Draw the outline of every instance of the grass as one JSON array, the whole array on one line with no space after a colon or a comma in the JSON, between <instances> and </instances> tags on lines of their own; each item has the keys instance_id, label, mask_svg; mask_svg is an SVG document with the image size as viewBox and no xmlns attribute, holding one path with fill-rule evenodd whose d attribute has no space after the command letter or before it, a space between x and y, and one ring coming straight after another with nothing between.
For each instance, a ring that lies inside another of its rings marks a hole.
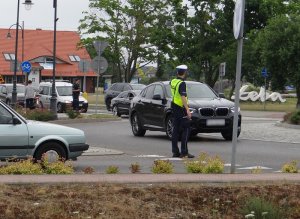
<instances>
[{"instance_id":1,"label":"grass","mask_svg":"<svg viewBox=\"0 0 300 219\"><path fill-rule=\"evenodd\" d=\"M283 209L286 214L283 218L300 218L300 184L279 184L271 185L261 184L241 185L237 184L227 185L218 185L176 184L103 184L98 183L82 184L70 184L55 184L51 185L45 184L0 185L0 212L1 218L11 219L16 218L125 218L222 218L226 219L233 218L246 218L240 210L251 197L255 196L269 201L279 208Z\"/></svg>"},{"instance_id":2,"label":"grass","mask_svg":"<svg viewBox=\"0 0 300 219\"><path fill-rule=\"evenodd\" d=\"M285 103L273 102L266 102L266 111L289 112L291 112L295 110L296 108L297 98L287 98ZM264 109L264 103L260 102L241 101L240 102L240 106L241 110L258 111L263 111Z\"/></svg>"},{"instance_id":3,"label":"grass","mask_svg":"<svg viewBox=\"0 0 300 219\"><path fill-rule=\"evenodd\" d=\"M96 94L94 93L89 93L88 95L88 99L87 97L89 104L96 104ZM105 94L102 93L98 94L98 103L99 105L103 105L104 103L104 95Z\"/></svg>"}]
</instances>

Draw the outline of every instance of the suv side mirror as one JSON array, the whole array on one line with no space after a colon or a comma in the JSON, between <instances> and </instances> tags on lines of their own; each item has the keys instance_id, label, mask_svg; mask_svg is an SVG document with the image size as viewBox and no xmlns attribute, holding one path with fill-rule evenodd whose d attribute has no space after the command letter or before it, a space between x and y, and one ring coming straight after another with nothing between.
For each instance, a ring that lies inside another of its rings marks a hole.
<instances>
[{"instance_id":1,"label":"suv side mirror","mask_svg":"<svg viewBox=\"0 0 300 219\"><path fill-rule=\"evenodd\" d=\"M160 94L157 94L153 96L153 99L156 100L162 100L162 98Z\"/></svg>"},{"instance_id":2,"label":"suv side mirror","mask_svg":"<svg viewBox=\"0 0 300 219\"><path fill-rule=\"evenodd\" d=\"M224 94L225 93L219 93L219 97L222 98L226 98Z\"/></svg>"}]
</instances>

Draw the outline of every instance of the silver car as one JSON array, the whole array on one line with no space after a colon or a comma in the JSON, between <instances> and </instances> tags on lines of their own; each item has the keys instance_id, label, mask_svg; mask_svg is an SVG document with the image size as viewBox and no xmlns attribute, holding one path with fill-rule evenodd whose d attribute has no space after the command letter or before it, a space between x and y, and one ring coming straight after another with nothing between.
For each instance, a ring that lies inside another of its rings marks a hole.
<instances>
[{"instance_id":1,"label":"silver car","mask_svg":"<svg viewBox=\"0 0 300 219\"><path fill-rule=\"evenodd\" d=\"M10 105L12 101L12 96L13 84L0 84L0 100L1 100ZM25 94L25 86L21 84L17 84L17 102L19 105L24 106Z\"/></svg>"},{"instance_id":2,"label":"silver car","mask_svg":"<svg viewBox=\"0 0 300 219\"><path fill-rule=\"evenodd\" d=\"M75 159L83 153L83 151L88 150L89 146L86 142L86 140L84 132L78 129L47 123L27 120L3 102L0 100L0 159L3 160L9 158L24 158L31 156L37 160L40 160L43 154L45 154L51 157L59 157L63 159Z\"/></svg>"}]
</instances>

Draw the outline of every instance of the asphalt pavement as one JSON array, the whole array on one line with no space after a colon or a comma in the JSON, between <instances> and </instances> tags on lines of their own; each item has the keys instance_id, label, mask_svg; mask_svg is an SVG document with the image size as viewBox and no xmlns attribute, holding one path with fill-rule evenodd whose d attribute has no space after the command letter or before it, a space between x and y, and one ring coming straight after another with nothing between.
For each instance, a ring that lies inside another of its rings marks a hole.
<instances>
[{"instance_id":1,"label":"asphalt pavement","mask_svg":"<svg viewBox=\"0 0 300 219\"><path fill-rule=\"evenodd\" d=\"M230 174L225 174L84 174L62 175L4 175L0 177L0 183L5 184L11 184L44 183L91 183L95 182L104 183L210 183L208 184L217 183L251 183L255 182L262 183L277 183L281 182L300 183L300 173L293 174L281 173L271 173L249 174ZM244 111L242 113L243 117L251 118L259 120L263 120L280 121L285 113L280 112ZM89 155L97 156L118 155L124 153L121 151L104 148L93 147L83 154L86 156L91 156ZM59 114L59 120L66 119L64 114ZM101 113L106 113L104 109L98 112ZM73 122L78 123L79 121L74 120ZM292 127L285 127L286 129L290 129ZM56 122L60 124L60 121Z\"/></svg>"}]
</instances>

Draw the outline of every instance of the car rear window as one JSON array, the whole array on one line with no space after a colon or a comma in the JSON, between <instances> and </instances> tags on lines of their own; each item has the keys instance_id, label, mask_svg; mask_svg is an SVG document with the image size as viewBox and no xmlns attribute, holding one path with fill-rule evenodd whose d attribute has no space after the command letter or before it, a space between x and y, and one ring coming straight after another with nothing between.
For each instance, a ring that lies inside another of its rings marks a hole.
<instances>
[{"instance_id":1,"label":"car rear window","mask_svg":"<svg viewBox=\"0 0 300 219\"><path fill-rule=\"evenodd\" d=\"M141 90L145 88L146 86L143 84L131 84L132 89L135 90Z\"/></svg>"}]
</instances>

